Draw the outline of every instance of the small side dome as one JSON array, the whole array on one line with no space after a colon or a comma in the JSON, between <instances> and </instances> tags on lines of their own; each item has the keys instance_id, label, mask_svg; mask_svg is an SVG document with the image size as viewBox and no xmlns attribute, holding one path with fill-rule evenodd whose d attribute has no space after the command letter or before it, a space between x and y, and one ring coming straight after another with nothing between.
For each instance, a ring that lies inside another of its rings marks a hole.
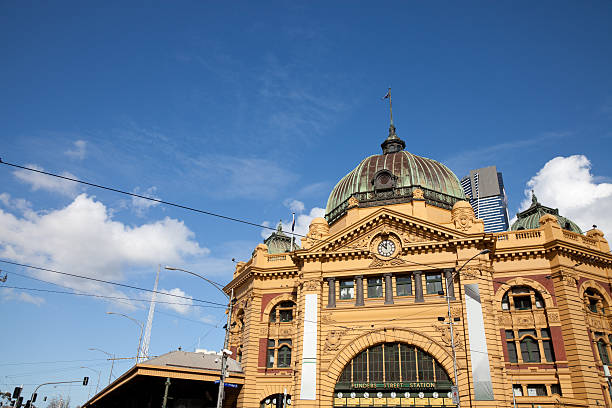
<instances>
[{"instance_id":1,"label":"small side dome","mask_svg":"<svg viewBox=\"0 0 612 408\"><path fill-rule=\"evenodd\" d=\"M532 205L526 210L517 214L517 220L511 225L511 230L535 229L540 227L540 219L547 214L554 216L561 228L570 231L581 234L582 232L578 225L568 218L559 215L559 210L547 207L539 203L533 191L532 192Z\"/></svg>"},{"instance_id":2,"label":"small side dome","mask_svg":"<svg viewBox=\"0 0 612 408\"><path fill-rule=\"evenodd\" d=\"M276 231L272 233L269 237L264 240L264 244L266 245L269 254L277 254L282 253L291 252L292 243L292 238L284 234L282 228L282 222L279 222L278 226ZM300 249L294 241L293 249Z\"/></svg>"}]
</instances>

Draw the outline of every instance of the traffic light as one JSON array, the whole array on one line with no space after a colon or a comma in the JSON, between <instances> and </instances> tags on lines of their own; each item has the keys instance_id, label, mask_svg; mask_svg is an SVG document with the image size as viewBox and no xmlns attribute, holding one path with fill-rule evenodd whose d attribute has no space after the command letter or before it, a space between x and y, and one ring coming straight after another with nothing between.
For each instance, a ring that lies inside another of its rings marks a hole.
<instances>
[{"instance_id":1,"label":"traffic light","mask_svg":"<svg viewBox=\"0 0 612 408\"><path fill-rule=\"evenodd\" d=\"M89 377L85 376L87 377L84 377L83 382L83 386L84 386L88 385Z\"/></svg>"},{"instance_id":2,"label":"traffic light","mask_svg":"<svg viewBox=\"0 0 612 408\"><path fill-rule=\"evenodd\" d=\"M37 393L34 393L32 396L31 402L33 403L35 402L37 397Z\"/></svg>"},{"instance_id":3,"label":"traffic light","mask_svg":"<svg viewBox=\"0 0 612 408\"><path fill-rule=\"evenodd\" d=\"M18 397L15 404L15 408L20 408L22 405L23 397L19 396L21 397Z\"/></svg>"},{"instance_id":4,"label":"traffic light","mask_svg":"<svg viewBox=\"0 0 612 408\"><path fill-rule=\"evenodd\" d=\"M15 387L12 397L14 399L18 398L20 396L22 389L22 387Z\"/></svg>"},{"instance_id":5,"label":"traffic light","mask_svg":"<svg viewBox=\"0 0 612 408\"><path fill-rule=\"evenodd\" d=\"M31 400L29 400L25 403L24 408L31 408Z\"/></svg>"}]
</instances>

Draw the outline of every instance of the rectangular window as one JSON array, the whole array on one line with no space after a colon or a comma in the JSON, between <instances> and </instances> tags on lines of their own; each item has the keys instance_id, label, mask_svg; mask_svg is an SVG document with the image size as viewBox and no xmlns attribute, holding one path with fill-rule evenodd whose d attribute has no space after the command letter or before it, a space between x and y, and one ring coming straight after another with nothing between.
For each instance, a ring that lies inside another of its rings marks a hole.
<instances>
[{"instance_id":1,"label":"rectangular window","mask_svg":"<svg viewBox=\"0 0 612 408\"><path fill-rule=\"evenodd\" d=\"M275 355L275 340L268 340L267 359L267 368L274 367Z\"/></svg>"},{"instance_id":2,"label":"rectangular window","mask_svg":"<svg viewBox=\"0 0 612 408\"><path fill-rule=\"evenodd\" d=\"M525 337L520 343L521 350L523 362L527 363L531 363L540 362L540 354L538 344L538 342L531 337Z\"/></svg>"},{"instance_id":3,"label":"rectangular window","mask_svg":"<svg viewBox=\"0 0 612 408\"><path fill-rule=\"evenodd\" d=\"M513 330L507 330L505 331L506 339L514 339L514 335Z\"/></svg>"},{"instance_id":4,"label":"rectangular window","mask_svg":"<svg viewBox=\"0 0 612 408\"><path fill-rule=\"evenodd\" d=\"M530 296L514 296L514 303L515 309L520 310L528 310L532 309L531 298Z\"/></svg>"},{"instance_id":5,"label":"rectangular window","mask_svg":"<svg viewBox=\"0 0 612 408\"><path fill-rule=\"evenodd\" d=\"M417 379L416 361L415 352L415 348L413 347L402 344L400 344L401 364L401 369L402 381L416 381Z\"/></svg>"},{"instance_id":6,"label":"rectangular window","mask_svg":"<svg viewBox=\"0 0 612 408\"><path fill-rule=\"evenodd\" d=\"M368 278L367 281L368 289L367 287L368 298L379 298L383 296L382 282L382 278Z\"/></svg>"},{"instance_id":7,"label":"rectangular window","mask_svg":"<svg viewBox=\"0 0 612 408\"><path fill-rule=\"evenodd\" d=\"M550 338L550 330L547 328L543 328L545 329L541 329L541 332L542 338Z\"/></svg>"},{"instance_id":8,"label":"rectangular window","mask_svg":"<svg viewBox=\"0 0 612 408\"><path fill-rule=\"evenodd\" d=\"M518 332L518 334L519 338L525 335L531 335L529 336L537 337L537 333L535 329L520 329Z\"/></svg>"},{"instance_id":9,"label":"rectangular window","mask_svg":"<svg viewBox=\"0 0 612 408\"><path fill-rule=\"evenodd\" d=\"M551 394L556 394L561 396L562 394L560 384L551 384Z\"/></svg>"},{"instance_id":10,"label":"rectangular window","mask_svg":"<svg viewBox=\"0 0 612 408\"><path fill-rule=\"evenodd\" d=\"M514 342L507 342L509 361L512 363L517 363L518 359L516 345Z\"/></svg>"},{"instance_id":11,"label":"rectangular window","mask_svg":"<svg viewBox=\"0 0 612 408\"><path fill-rule=\"evenodd\" d=\"M411 296L412 294L412 280L411 276L398 276L396 279L396 290L397 296Z\"/></svg>"},{"instance_id":12,"label":"rectangular window","mask_svg":"<svg viewBox=\"0 0 612 408\"><path fill-rule=\"evenodd\" d=\"M523 396L523 392L522 387L520 384L514 384L513 386L513 390L514 396Z\"/></svg>"},{"instance_id":13,"label":"rectangular window","mask_svg":"<svg viewBox=\"0 0 612 408\"><path fill-rule=\"evenodd\" d=\"M293 319L293 313L292 309L281 309L279 312L280 318L280 322L291 322Z\"/></svg>"},{"instance_id":14,"label":"rectangular window","mask_svg":"<svg viewBox=\"0 0 612 408\"><path fill-rule=\"evenodd\" d=\"M356 356L353 360L353 382L368 382L367 375L367 350Z\"/></svg>"},{"instance_id":15,"label":"rectangular window","mask_svg":"<svg viewBox=\"0 0 612 408\"><path fill-rule=\"evenodd\" d=\"M426 290L427 294L437 294L441 291L443 290L442 279L442 278L441 274L427 274L426 277Z\"/></svg>"},{"instance_id":16,"label":"rectangular window","mask_svg":"<svg viewBox=\"0 0 612 408\"><path fill-rule=\"evenodd\" d=\"M545 356L547 362L554 362L555 360L553 345L551 340L543 340L543 348Z\"/></svg>"},{"instance_id":17,"label":"rectangular window","mask_svg":"<svg viewBox=\"0 0 612 408\"><path fill-rule=\"evenodd\" d=\"M546 386L542 384L532 384L527 386L527 395L530 396L546 396L547 394Z\"/></svg>"},{"instance_id":18,"label":"rectangular window","mask_svg":"<svg viewBox=\"0 0 612 408\"><path fill-rule=\"evenodd\" d=\"M400 381L399 362L399 344L385 344L384 349L385 378L385 381L387 382L394 381L392 382Z\"/></svg>"},{"instance_id":19,"label":"rectangular window","mask_svg":"<svg viewBox=\"0 0 612 408\"><path fill-rule=\"evenodd\" d=\"M597 313L597 300L595 299L589 299L589 308L592 312Z\"/></svg>"},{"instance_id":20,"label":"rectangular window","mask_svg":"<svg viewBox=\"0 0 612 408\"><path fill-rule=\"evenodd\" d=\"M382 344L377 346L372 347L368 350L369 368L369 382L378 381L383 381L383 348Z\"/></svg>"},{"instance_id":21,"label":"rectangular window","mask_svg":"<svg viewBox=\"0 0 612 408\"><path fill-rule=\"evenodd\" d=\"M354 297L354 281L352 280L342 280L339 282L340 294L340 299L353 299Z\"/></svg>"}]
</instances>

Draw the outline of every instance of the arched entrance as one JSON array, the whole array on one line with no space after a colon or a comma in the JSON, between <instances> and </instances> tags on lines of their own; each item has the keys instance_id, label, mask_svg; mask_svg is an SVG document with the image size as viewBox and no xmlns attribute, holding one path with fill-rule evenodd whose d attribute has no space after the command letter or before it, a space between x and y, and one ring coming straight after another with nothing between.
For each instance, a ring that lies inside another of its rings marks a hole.
<instances>
[{"instance_id":1,"label":"arched entrance","mask_svg":"<svg viewBox=\"0 0 612 408\"><path fill-rule=\"evenodd\" d=\"M453 406L450 393L452 382L447 372L433 356L418 347L404 343L394 342L374 345L358 354L346 364L335 386L334 393L334 407L367 406L410 406L414 407L447 406Z\"/></svg>"},{"instance_id":2,"label":"arched entrance","mask_svg":"<svg viewBox=\"0 0 612 408\"><path fill-rule=\"evenodd\" d=\"M292 404L291 395L279 393L270 395L263 399L260 403L260 408L290 408Z\"/></svg>"}]
</instances>

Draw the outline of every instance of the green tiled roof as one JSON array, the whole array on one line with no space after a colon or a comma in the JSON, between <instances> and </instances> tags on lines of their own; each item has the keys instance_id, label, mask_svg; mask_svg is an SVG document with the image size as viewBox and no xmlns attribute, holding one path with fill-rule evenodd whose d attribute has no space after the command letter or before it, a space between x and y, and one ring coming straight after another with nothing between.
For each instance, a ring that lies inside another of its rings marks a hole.
<instances>
[{"instance_id":1,"label":"green tiled roof","mask_svg":"<svg viewBox=\"0 0 612 408\"><path fill-rule=\"evenodd\" d=\"M539 203L536 196L532 193L532 205L526 210L517 214L517 219L511 227L511 230L533 229L540 228L539 219L546 214L550 214L556 217L561 228L582 234L581 228L571 220L560 215L558 209L547 207Z\"/></svg>"}]
</instances>

